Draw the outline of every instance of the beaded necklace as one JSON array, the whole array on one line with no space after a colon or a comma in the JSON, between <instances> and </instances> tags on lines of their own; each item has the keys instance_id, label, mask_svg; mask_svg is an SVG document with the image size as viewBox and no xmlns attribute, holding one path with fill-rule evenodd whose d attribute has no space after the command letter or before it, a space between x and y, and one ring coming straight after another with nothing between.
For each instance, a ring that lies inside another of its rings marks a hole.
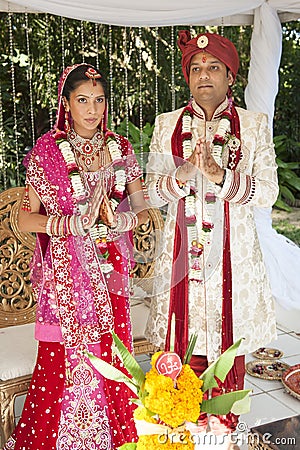
<instances>
[{"instance_id":1,"label":"beaded necklace","mask_svg":"<svg viewBox=\"0 0 300 450\"><path fill-rule=\"evenodd\" d=\"M203 253L205 244L208 242L211 231L214 227L212 220L212 213L214 209L216 198L215 191L217 186L213 183L207 180L207 186L206 193L204 197L204 204L202 222L202 228L199 234L197 231L196 222L196 192L192 185L190 193L185 199L185 214L188 236L188 250L191 260L191 269L189 273L189 279L199 282L203 282L203 277L201 265L201 256ZM213 146L211 153L217 164L221 166L222 160L222 155L224 147L228 142L232 138L229 133L232 118L231 109L232 104L229 100L228 108L223 113L213 140ZM181 135L183 151L183 159L187 160L193 152L192 143L192 125L193 113L191 109L186 109L183 114L182 119L182 131Z\"/></svg>"}]
</instances>

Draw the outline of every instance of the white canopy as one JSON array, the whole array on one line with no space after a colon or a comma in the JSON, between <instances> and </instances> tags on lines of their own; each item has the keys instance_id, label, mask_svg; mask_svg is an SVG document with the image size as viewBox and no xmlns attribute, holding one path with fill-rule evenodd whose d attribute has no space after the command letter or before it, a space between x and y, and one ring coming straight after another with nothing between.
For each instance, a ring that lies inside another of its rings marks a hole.
<instances>
[{"instance_id":1,"label":"white canopy","mask_svg":"<svg viewBox=\"0 0 300 450\"><path fill-rule=\"evenodd\" d=\"M187 1L177 0L152 0L148 1L138 0L87 0L29 0L18 0L14 1L6 0L0 0L0 7L1 11L30 12L46 12L56 15L82 20L122 26L156 26L204 24L217 24L223 21L225 25L249 24L253 22L254 10L265 4L279 13L282 21L299 17L300 13L300 1L288 0L205 0L191 0Z\"/></svg>"},{"instance_id":2,"label":"white canopy","mask_svg":"<svg viewBox=\"0 0 300 450\"><path fill-rule=\"evenodd\" d=\"M0 0L0 10L8 12L43 12L75 19L121 26L150 26L223 24L228 25L250 24L254 22L254 26L251 44L251 57L247 88L245 94L247 108L268 113L271 126L274 112L274 103L278 88L278 72L281 55L281 47L282 39L280 22L300 18L300 2L292 0L192 0L186 2L179 0L152 0L147 2L140 0L78 0L30 0L30 6L27 0L17 0L13 2L9 0Z\"/></svg>"}]
</instances>

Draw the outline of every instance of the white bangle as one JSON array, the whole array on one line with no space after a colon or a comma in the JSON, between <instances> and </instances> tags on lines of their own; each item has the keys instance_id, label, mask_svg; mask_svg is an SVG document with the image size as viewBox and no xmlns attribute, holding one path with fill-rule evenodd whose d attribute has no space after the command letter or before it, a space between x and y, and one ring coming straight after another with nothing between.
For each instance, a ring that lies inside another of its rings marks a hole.
<instances>
[{"instance_id":1,"label":"white bangle","mask_svg":"<svg viewBox=\"0 0 300 450\"><path fill-rule=\"evenodd\" d=\"M116 226L110 229L112 229L112 231L120 232L119 233L128 231L133 229L137 226L138 222L138 218L136 214L132 211L127 211L129 212L121 212L116 214Z\"/></svg>"},{"instance_id":2,"label":"white bangle","mask_svg":"<svg viewBox=\"0 0 300 450\"><path fill-rule=\"evenodd\" d=\"M51 229L52 222L55 216L49 216L46 224L46 228L45 231L48 236L52 236Z\"/></svg>"}]
</instances>

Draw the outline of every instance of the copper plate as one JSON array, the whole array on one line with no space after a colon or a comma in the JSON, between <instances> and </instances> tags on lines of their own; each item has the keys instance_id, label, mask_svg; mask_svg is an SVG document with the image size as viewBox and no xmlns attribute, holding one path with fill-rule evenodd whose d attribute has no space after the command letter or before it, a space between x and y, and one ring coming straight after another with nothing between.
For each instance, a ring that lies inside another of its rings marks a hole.
<instances>
[{"instance_id":1,"label":"copper plate","mask_svg":"<svg viewBox=\"0 0 300 450\"><path fill-rule=\"evenodd\" d=\"M300 364L296 364L298 365L291 366L283 375L281 380L287 392L299 400L300 400Z\"/></svg>"}]
</instances>

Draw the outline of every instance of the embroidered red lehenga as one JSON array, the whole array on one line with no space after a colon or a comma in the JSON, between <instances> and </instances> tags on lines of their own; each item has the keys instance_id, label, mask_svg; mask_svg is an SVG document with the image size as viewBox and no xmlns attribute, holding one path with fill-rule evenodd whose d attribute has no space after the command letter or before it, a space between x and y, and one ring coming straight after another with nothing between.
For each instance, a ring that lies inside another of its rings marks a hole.
<instances>
[{"instance_id":1,"label":"embroidered red lehenga","mask_svg":"<svg viewBox=\"0 0 300 450\"><path fill-rule=\"evenodd\" d=\"M94 241L90 236L50 236L38 233L36 248L32 263L32 285L38 301L36 324L36 337L39 341L37 361L21 418L12 436L6 444L5 449L28 450L54 449L73 450L115 449L121 444L137 439L132 416L131 392L123 385L103 378L90 363L84 351L91 352L111 363L113 359L111 331L112 329L131 351L132 341L129 302L129 280L130 248L127 233L116 235L108 244L109 257L107 262L113 264L113 270L106 274L102 272ZM55 140L55 134L64 114L61 97L64 81L75 65L65 70L59 86L59 110L55 128L40 138L26 159L27 171L26 183L31 185L39 197L43 208L48 215L73 215L77 209L65 162ZM130 143L123 137L114 135L126 161L126 183L130 183L141 176L141 171L134 156ZM112 164L102 169L102 175L109 198L113 195L115 179L114 168ZM85 182L92 193L99 176L99 172L85 173ZM114 365L120 368L117 358Z\"/></svg>"}]
</instances>

